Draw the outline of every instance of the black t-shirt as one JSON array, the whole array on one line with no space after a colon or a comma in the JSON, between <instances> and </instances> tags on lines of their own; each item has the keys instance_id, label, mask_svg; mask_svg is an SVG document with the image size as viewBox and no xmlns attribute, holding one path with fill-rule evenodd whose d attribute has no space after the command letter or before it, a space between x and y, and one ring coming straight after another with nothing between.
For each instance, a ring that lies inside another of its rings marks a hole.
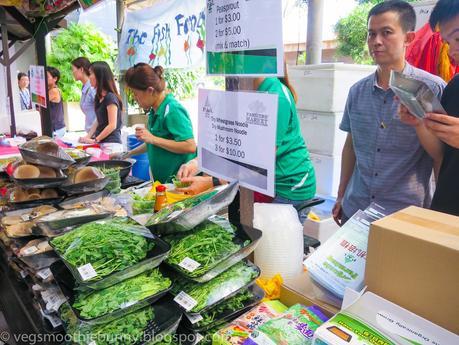
<instances>
[{"instance_id":1,"label":"black t-shirt","mask_svg":"<svg viewBox=\"0 0 459 345\"><path fill-rule=\"evenodd\" d=\"M114 93L108 92L104 98L100 103L96 96L95 103L96 116L98 124L95 134L95 136L98 136L108 124L108 118L107 107L112 104L115 104L117 107L117 122L116 129L108 136L101 142L106 143L122 143L121 138L121 128L122 124L121 113L121 108L120 103L118 99Z\"/></svg>"},{"instance_id":2,"label":"black t-shirt","mask_svg":"<svg viewBox=\"0 0 459 345\"><path fill-rule=\"evenodd\" d=\"M445 144L445 151L437 185L431 208L438 211L459 216L459 149L457 149ZM442 104L446 111L450 116L459 117L459 74L446 86L442 98Z\"/></svg>"}]
</instances>

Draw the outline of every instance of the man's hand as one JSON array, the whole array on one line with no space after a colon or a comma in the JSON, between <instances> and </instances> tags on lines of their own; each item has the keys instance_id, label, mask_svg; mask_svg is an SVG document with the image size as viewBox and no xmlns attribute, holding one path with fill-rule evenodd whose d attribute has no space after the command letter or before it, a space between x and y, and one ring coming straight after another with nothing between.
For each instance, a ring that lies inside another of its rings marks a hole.
<instances>
[{"instance_id":1,"label":"man's hand","mask_svg":"<svg viewBox=\"0 0 459 345\"><path fill-rule=\"evenodd\" d=\"M410 113L408 109L402 104L401 105L400 103L398 112L400 116L400 121L405 124L413 127L417 127L421 125L422 125L423 121L418 118Z\"/></svg>"},{"instance_id":2,"label":"man's hand","mask_svg":"<svg viewBox=\"0 0 459 345\"><path fill-rule=\"evenodd\" d=\"M424 121L427 128L437 137L442 141L447 144L459 150L459 118L447 115L432 113L428 113Z\"/></svg>"},{"instance_id":3,"label":"man's hand","mask_svg":"<svg viewBox=\"0 0 459 345\"><path fill-rule=\"evenodd\" d=\"M176 188L176 191L181 192L185 194L194 195L198 194L207 190L213 188L212 177L210 176L193 176L189 177L181 178L180 182L191 183L192 184L188 187L182 188Z\"/></svg>"},{"instance_id":4,"label":"man's hand","mask_svg":"<svg viewBox=\"0 0 459 345\"><path fill-rule=\"evenodd\" d=\"M191 177L197 174L199 169L198 167L198 163L197 159L194 159L184 164L182 164L177 173L177 178L180 179Z\"/></svg>"},{"instance_id":5,"label":"man's hand","mask_svg":"<svg viewBox=\"0 0 459 345\"><path fill-rule=\"evenodd\" d=\"M135 133L137 139L141 141L146 143L153 144L153 142L155 138L156 137L147 130L147 129L139 127L137 127Z\"/></svg>"},{"instance_id":6,"label":"man's hand","mask_svg":"<svg viewBox=\"0 0 459 345\"><path fill-rule=\"evenodd\" d=\"M337 198L337 199L333 208L332 211L333 218L337 225L342 226L342 221L341 223L342 215L342 198Z\"/></svg>"},{"instance_id":7,"label":"man's hand","mask_svg":"<svg viewBox=\"0 0 459 345\"><path fill-rule=\"evenodd\" d=\"M94 144L95 142L96 141L88 136L83 136L85 137L80 137L79 140L80 143L89 144Z\"/></svg>"}]
</instances>

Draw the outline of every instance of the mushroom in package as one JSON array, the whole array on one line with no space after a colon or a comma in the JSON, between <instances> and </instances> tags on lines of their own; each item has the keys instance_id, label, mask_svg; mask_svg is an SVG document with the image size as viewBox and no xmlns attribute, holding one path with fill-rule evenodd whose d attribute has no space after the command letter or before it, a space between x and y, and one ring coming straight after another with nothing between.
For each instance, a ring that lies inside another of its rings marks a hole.
<instances>
[{"instance_id":1,"label":"mushroom in package","mask_svg":"<svg viewBox=\"0 0 459 345\"><path fill-rule=\"evenodd\" d=\"M32 163L60 169L64 169L75 163L75 160L62 149L58 144L48 137L38 137L20 146L19 149L24 160L29 163Z\"/></svg>"},{"instance_id":2,"label":"mushroom in package","mask_svg":"<svg viewBox=\"0 0 459 345\"><path fill-rule=\"evenodd\" d=\"M48 188L44 189L33 188L27 189L21 187L17 187L11 191L10 196L10 201L13 203L21 203L35 200L48 199L52 199L60 197L56 190Z\"/></svg>"},{"instance_id":3,"label":"mushroom in package","mask_svg":"<svg viewBox=\"0 0 459 345\"><path fill-rule=\"evenodd\" d=\"M31 209L22 210L7 212L4 217L1 218L1 224L4 229L7 236L12 238L28 236L32 234L32 229L35 224L35 220L45 215L57 211L54 207L45 205Z\"/></svg>"},{"instance_id":4,"label":"mushroom in package","mask_svg":"<svg viewBox=\"0 0 459 345\"><path fill-rule=\"evenodd\" d=\"M40 239L36 239L30 241L24 246L21 248L17 254L19 257L40 254L45 252L52 251L52 247L49 244L47 240Z\"/></svg>"},{"instance_id":5,"label":"mushroom in package","mask_svg":"<svg viewBox=\"0 0 459 345\"><path fill-rule=\"evenodd\" d=\"M94 192L102 190L107 184L109 180L100 170L94 167L84 167L75 170L71 173L69 179L62 185L60 187L62 190L70 194L76 194L90 192Z\"/></svg>"}]
</instances>

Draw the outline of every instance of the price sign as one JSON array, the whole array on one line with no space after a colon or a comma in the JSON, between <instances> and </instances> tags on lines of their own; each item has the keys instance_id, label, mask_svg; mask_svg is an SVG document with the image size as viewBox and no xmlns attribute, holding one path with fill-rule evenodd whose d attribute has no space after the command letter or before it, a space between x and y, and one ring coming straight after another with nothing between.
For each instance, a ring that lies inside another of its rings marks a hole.
<instances>
[{"instance_id":1,"label":"price sign","mask_svg":"<svg viewBox=\"0 0 459 345\"><path fill-rule=\"evenodd\" d=\"M231 181L238 180L242 186L267 195L274 196L275 165L275 146L277 122L277 114L278 96L273 94L249 92L230 92L199 89L199 108L198 129L199 139L198 155L200 169L210 175Z\"/></svg>"},{"instance_id":2,"label":"price sign","mask_svg":"<svg viewBox=\"0 0 459 345\"><path fill-rule=\"evenodd\" d=\"M189 320L193 325L203 320L203 318L201 314L195 313L185 313L185 314Z\"/></svg>"},{"instance_id":3,"label":"price sign","mask_svg":"<svg viewBox=\"0 0 459 345\"><path fill-rule=\"evenodd\" d=\"M207 0L206 32L207 72L213 75L225 75L254 76L259 75L280 76L284 75L283 54L282 13L282 1L276 0L251 1L234 0Z\"/></svg>"}]
</instances>

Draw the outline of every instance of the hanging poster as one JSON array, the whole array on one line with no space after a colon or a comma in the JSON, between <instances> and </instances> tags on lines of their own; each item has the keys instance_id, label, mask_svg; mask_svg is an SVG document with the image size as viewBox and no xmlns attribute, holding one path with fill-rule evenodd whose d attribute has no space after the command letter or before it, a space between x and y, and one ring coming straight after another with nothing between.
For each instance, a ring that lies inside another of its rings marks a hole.
<instances>
[{"instance_id":1,"label":"hanging poster","mask_svg":"<svg viewBox=\"0 0 459 345\"><path fill-rule=\"evenodd\" d=\"M47 106L47 97L46 86L45 82L46 74L43 66L31 65L29 68L30 88L31 98L32 102L44 108L48 107Z\"/></svg>"},{"instance_id":2,"label":"hanging poster","mask_svg":"<svg viewBox=\"0 0 459 345\"><path fill-rule=\"evenodd\" d=\"M193 0L163 0L157 2L151 7L139 10L127 12L121 36L119 60L121 70L126 70L137 63L144 62L153 66L160 65L166 68L183 68L200 66L204 61L204 50L206 37L205 26L205 1Z\"/></svg>"},{"instance_id":3,"label":"hanging poster","mask_svg":"<svg viewBox=\"0 0 459 345\"><path fill-rule=\"evenodd\" d=\"M255 1L251 0L207 0L207 19L206 23L207 39L206 47L207 61L207 74L212 75L255 76L283 76L284 72L283 59L282 10L282 1L274 0Z\"/></svg>"}]
</instances>

